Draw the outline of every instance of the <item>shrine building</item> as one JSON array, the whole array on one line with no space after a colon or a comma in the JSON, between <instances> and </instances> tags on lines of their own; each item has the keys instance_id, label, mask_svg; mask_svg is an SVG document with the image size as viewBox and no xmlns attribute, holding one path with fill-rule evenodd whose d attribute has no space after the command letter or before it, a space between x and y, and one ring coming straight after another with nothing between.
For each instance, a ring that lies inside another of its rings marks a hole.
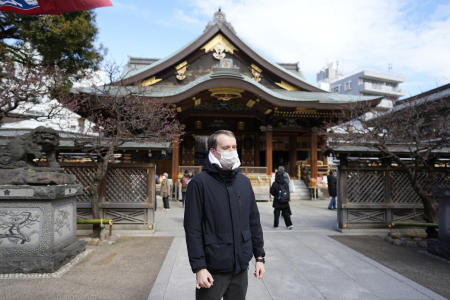
<instances>
[{"instance_id":1,"label":"shrine building","mask_svg":"<svg viewBox=\"0 0 450 300\"><path fill-rule=\"evenodd\" d=\"M139 58L130 58L121 84L127 86L141 86L150 102L156 100L173 105L185 132L180 142L174 142L167 155L156 161L158 173L167 172L175 179L186 169L198 173L208 153L207 137L218 129L232 130L236 135L243 173L269 175L280 165L285 166L291 177L298 177L300 161L310 164L311 178L317 177L318 166L327 165L327 158L321 156L321 150L326 144L326 135L325 124L336 121L356 103L364 101L374 106L378 104L382 97L353 96L327 92L305 82L297 64L279 64L272 62L259 54L240 39L231 25L226 21L224 13L220 10L215 13L213 21L208 23L203 33L194 41L174 54L162 60Z\"/></svg>"}]
</instances>

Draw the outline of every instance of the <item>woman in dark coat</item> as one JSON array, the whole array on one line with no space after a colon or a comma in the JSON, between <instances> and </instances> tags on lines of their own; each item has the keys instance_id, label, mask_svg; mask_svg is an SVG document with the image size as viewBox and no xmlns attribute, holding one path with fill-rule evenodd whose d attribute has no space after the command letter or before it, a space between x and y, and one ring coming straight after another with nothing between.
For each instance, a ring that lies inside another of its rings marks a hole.
<instances>
[{"instance_id":1,"label":"woman in dark coat","mask_svg":"<svg viewBox=\"0 0 450 300\"><path fill-rule=\"evenodd\" d=\"M289 184L286 182L283 171L278 171L275 177L275 180L270 189L270 193L274 196L273 204L274 210L274 228L278 227L279 223L280 211L284 219L285 224L288 229L292 230L293 228L292 222L290 217L291 213L289 202ZM281 199L282 197L281 193L287 193L288 200L284 199L286 198Z\"/></svg>"},{"instance_id":2,"label":"woman in dark coat","mask_svg":"<svg viewBox=\"0 0 450 300\"><path fill-rule=\"evenodd\" d=\"M329 175L327 176L328 186L328 190L329 194L331 197L331 199L328 206L328 209L336 209L336 201L335 199L337 195L337 184L336 171L331 171Z\"/></svg>"}]
</instances>

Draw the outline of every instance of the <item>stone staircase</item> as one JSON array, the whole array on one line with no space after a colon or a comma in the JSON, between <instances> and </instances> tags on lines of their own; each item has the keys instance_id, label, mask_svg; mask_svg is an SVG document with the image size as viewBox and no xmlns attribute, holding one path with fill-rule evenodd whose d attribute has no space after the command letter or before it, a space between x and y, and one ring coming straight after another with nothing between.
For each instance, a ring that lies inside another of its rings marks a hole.
<instances>
[{"instance_id":1,"label":"stone staircase","mask_svg":"<svg viewBox=\"0 0 450 300\"><path fill-rule=\"evenodd\" d=\"M290 196L290 200L292 201L301 200L310 200L311 198L309 190L303 180L292 180L291 178L291 180L294 185L294 192L291 192Z\"/></svg>"}]
</instances>

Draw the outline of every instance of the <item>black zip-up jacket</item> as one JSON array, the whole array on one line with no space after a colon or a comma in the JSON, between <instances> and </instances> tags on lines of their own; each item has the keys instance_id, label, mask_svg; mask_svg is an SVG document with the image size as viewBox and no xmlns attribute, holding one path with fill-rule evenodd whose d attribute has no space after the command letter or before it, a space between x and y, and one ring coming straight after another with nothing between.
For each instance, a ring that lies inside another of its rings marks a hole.
<instances>
[{"instance_id":1,"label":"black zip-up jacket","mask_svg":"<svg viewBox=\"0 0 450 300\"><path fill-rule=\"evenodd\" d=\"M217 165L213 165L206 159L202 172L194 177L188 184L185 201L185 207L184 224L188 254L193 273L204 268L213 273L231 272L238 273L247 269L252 256L265 256L263 237L259 213L252 188L249 179L237 170L224 170Z\"/></svg>"}]
</instances>

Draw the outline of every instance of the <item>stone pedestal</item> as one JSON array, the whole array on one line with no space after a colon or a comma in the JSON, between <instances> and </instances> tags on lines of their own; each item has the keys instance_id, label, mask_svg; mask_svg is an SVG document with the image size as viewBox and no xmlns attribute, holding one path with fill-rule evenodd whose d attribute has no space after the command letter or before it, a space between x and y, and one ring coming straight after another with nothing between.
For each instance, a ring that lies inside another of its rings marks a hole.
<instances>
[{"instance_id":1,"label":"stone pedestal","mask_svg":"<svg viewBox=\"0 0 450 300\"><path fill-rule=\"evenodd\" d=\"M433 254L440 256L450 261L450 188L433 188L433 195L439 202L439 239L430 239L428 242L428 251Z\"/></svg>"},{"instance_id":2,"label":"stone pedestal","mask_svg":"<svg viewBox=\"0 0 450 300\"><path fill-rule=\"evenodd\" d=\"M76 203L75 196L81 192L82 186L78 184L35 186L25 185L0 185L0 273L51 273L55 271L85 249L85 241L76 241Z\"/></svg>"}]
</instances>

